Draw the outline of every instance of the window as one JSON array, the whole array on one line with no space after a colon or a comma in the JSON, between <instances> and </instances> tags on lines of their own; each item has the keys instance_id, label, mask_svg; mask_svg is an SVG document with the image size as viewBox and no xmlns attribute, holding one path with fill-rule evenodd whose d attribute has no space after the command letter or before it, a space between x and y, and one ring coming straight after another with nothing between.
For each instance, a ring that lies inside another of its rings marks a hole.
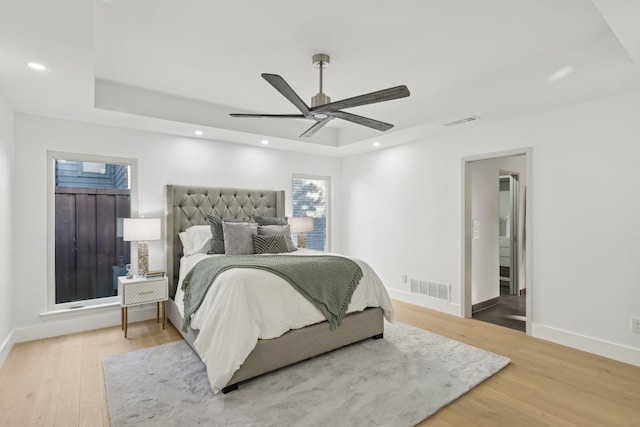
<instances>
[{"instance_id":1,"label":"window","mask_svg":"<svg viewBox=\"0 0 640 427\"><path fill-rule=\"evenodd\" d=\"M323 251L330 251L330 223L329 219L330 177L324 177L300 175L293 175L292 189L293 217L307 216L313 218L314 232L307 232L307 248Z\"/></svg>"},{"instance_id":2,"label":"window","mask_svg":"<svg viewBox=\"0 0 640 427\"><path fill-rule=\"evenodd\" d=\"M48 152L49 204L48 210L49 222L49 295L49 310L115 302L117 298L117 277L125 274L125 265L130 263L130 243L122 240L121 219L131 217L134 193L132 176L135 176L135 160Z\"/></svg>"}]
</instances>

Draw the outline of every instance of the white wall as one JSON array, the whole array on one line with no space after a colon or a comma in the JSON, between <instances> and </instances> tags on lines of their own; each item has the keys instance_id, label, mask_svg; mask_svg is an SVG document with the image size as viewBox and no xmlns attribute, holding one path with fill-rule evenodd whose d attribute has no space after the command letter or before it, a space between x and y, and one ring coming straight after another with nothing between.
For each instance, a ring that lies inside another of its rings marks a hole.
<instances>
[{"instance_id":1,"label":"white wall","mask_svg":"<svg viewBox=\"0 0 640 427\"><path fill-rule=\"evenodd\" d=\"M409 291L409 285L400 282L401 274L453 284L452 302L460 304L461 244L461 171L463 158L532 146L531 197L532 226L527 237L532 243L531 283L527 285L532 304L532 334L640 365L640 335L631 333L630 316L640 316L640 198L637 187L640 182L640 90L499 123L474 126L431 139L345 159L343 169L344 248L346 252L369 261L395 296L430 306L436 305L425 299L419 300L399 291Z\"/></svg>"},{"instance_id":2,"label":"white wall","mask_svg":"<svg viewBox=\"0 0 640 427\"><path fill-rule=\"evenodd\" d=\"M14 116L13 112L4 99L0 97L0 198L3 202L0 207L0 270L4 276L0 283L0 366L12 346L10 334L13 322L12 316L13 312L13 265L12 261L13 237L11 222L11 201L13 197L13 159L14 143L13 138Z\"/></svg>"},{"instance_id":3,"label":"white wall","mask_svg":"<svg viewBox=\"0 0 640 427\"><path fill-rule=\"evenodd\" d=\"M186 138L28 115L17 114L15 120L15 193L16 197L14 226L15 236L15 269L21 274L16 274L13 321L16 328L23 328L19 334L19 339L31 339L40 335L38 328L46 335L64 330L71 331L74 327L56 328L58 322L78 322L77 315L73 320L65 319L42 320L39 315L47 310L47 282L46 159L47 150L132 158L138 159L139 213L149 217L163 217L163 198L164 184L173 184L269 189L285 189L287 198L287 213L291 213L291 186L292 174L299 173L330 176L332 180L333 227L332 232L333 250L340 251L341 219L341 160L274 150L267 148L238 145L193 138ZM163 242L150 242L150 269L164 268ZM114 309L109 321L119 322L119 310Z\"/></svg>"},{"instance_id":4,"label":"white wall","mask_svg":"<svg viewBox=\"0 0 640 427\"><path fill-rule=\"evenodd\" d=\"M471 218L480 222L480 239L472 239L472 258L471 262L472 270L472 293L471 304L477 304L498 297L500 293L499 286L499 210L500 206L499 195L499 177L502 171L508 171L520 174L521 196L523 196L526 185L525 157L522 155L475 161L470 163L472 203L471 210Z\"/></svg>"}]
</instances>

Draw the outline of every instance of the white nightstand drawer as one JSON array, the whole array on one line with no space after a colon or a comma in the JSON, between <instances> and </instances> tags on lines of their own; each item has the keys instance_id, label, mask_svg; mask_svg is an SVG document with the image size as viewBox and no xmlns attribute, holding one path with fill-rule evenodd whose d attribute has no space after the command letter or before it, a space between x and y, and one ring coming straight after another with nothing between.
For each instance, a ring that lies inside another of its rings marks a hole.
<instances>
[{"instance_id":1,"label":"white nightstand drawer","mask_svg":"<svg viewBox=\"0 0 640 427\"><path fill-rule=\"evenodd\" d=\"M147 280L139 282L126 283L123 287L122 304L123 306L127 306L151 302L156 302L166 300L168 296L167 282L165 278L163 278L156 280Z\"/></svg>"}]
</instances>

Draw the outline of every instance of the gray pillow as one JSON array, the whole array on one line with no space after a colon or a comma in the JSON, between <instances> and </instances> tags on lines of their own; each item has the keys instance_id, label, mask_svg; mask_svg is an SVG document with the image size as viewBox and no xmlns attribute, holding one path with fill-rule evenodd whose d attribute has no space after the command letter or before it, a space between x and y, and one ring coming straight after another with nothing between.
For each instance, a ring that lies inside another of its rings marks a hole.
<instances>
[{"instance_id":1,"label":"gray pillow","mask_svg":"<svg viewBox=\"0 0 640 427\"><path fill-rule=\"evenodd\" d=\"M290 229L290 225L269 225L265 226L258 226L258 235L266 235L283 234L286 240L289 250L289 252L293 252L297 250L297 248L294 244L292 240Z\"/></svg>"},{"instance_id":2,"label":"gray pillow","mask_svg":"<svg viewBox=\"0 0 640 427\"><path fill-rule=\"evenodd\" d=\"M233 222L223 221L222 225L224 237L224 246L225 254L230 255L245 255L254 253L254 247L252 237L253 235L257 234L257 224L253 223L240 222Z\"/></svg>"},{"instance_id":3,"label":"gray pillow","mask_svg":"<svg viewBox=\"0 0 640 427\"><path fill-rule=\"evenodd\" d=\"M255 217L255 221L257 222L259 226L278 225L287 225L288 221L287 217Z\"/></svg>"},{"instance_id":4,"label":"gray pillow","mask_svg":"<svg viewBox=\"0 0 640 427\"><path fill-rule=\"evenodd\" d=\"M288 244L283 234L276 234L272 235L254 235L252 236L255 254L274 253L285 253L289 252Z\"/></svg>"},{"instance_id":5,"label":"gray pillow","mask_svg":"<svg viewBox=\"0 0 640 427\"><path fill-rule=\"evenodd\" d=\"M222 222L236 222L234 223L243 222L243 223L247 222L249 221L245 219L227 219L223 220L219 218L208 215L207 217L211 230L212 238L210 242L210 246L207 254L225 254L224 237Z\"/></svg>"}]
</instances>

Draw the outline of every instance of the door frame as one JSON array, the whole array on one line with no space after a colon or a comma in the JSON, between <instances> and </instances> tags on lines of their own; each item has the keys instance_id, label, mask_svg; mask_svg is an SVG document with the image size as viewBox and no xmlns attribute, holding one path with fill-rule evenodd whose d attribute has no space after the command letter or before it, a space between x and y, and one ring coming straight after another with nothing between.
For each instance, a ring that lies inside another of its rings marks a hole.
<instances>
[{"instance_id":1,"label":"door frame","mask_svg":"<svg viewBox=\"0 0 640 427\"><path fill-rule=\"evenodd\" d=\"M532 148L528 147L519 149L462 157L461 162L462 183L461 220L461 291L461 317L472 318L472 259L471 255L472 239L471 197L472 196L471 176L469 172L470 162L522 155L525 155L525 176L526 180L525 199L525 271L526 297L526 334L531 336L531 324L532 316L531 303L533 294L532 269L532 240L533 235L532 222Z\"/></svg>"}]
</instances>

